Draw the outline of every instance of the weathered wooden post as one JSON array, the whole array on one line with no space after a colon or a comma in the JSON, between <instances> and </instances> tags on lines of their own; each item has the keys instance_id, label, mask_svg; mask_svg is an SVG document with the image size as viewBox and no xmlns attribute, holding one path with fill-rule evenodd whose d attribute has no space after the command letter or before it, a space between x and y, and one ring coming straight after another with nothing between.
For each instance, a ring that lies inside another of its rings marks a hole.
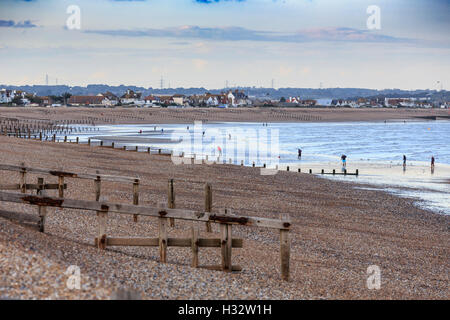
<instances>
[{"instance_id":1,"label":"weathered wooden post","mask_svg":"<svg viewBox=\"0 0 450 320\"><path fill-rule=\"evenodd\" d=\"M232 271L232 251L231 253L232 245L232 224L222 223L220 224L221 236L221 244L222 266L222 270L230 272ZM230 214L229 209L223 209L222 214L226 215Z\"/></svg>"},{"instance_id":2,"label":"weathered wooden post","mask_svg":"<svg viewBox=\"0 0 450 320\"><path fill-rule=\"evenodd\" d=\"M280 247L281 269L281 275L283 280L288 281L289 281L289 274L290 252L289 229L280 229ZM281 219L287 224L290 226L289 219L289 215L287 214L281 214Z\"/></svg>"},{"instance_id":3,"label":"weathered wooden post","mask_svg":"<svg viewBox=\"0 0 450 320\"><path fill-rule=\"evenodd\" d=\"M175 208L175 195L174 190L173 179L169 179L168 186L168 208L173 209ZM174 218L170 218L169 221L170 227L174 227L175 225L175 223Z\"/></svg>"},{"instance_id":4,"label":"weathered wooden post","mask_svg":"<svg viewBox=\"0 0 450 320\"><path fill-rule=\"evenodd\" d=\"M301 173L301 168L298 168L298 172Z\"/></svg>"},{"instance_id":5,"label":"weathered wooden post","mask_svg":"<svg viewBox=\"0 0 450 320\"><path fill-rule=\"evenodd\" d=\"M64 198L64 176L60 175L59 177L58 175L58 194L59 198Z\"/></svg>"},{"instance_id":6,"label":"weathered wooden post","mask_svg":"<svg viewBox=\"0 0 450 320\"><path fill-rule=\"evenodd\" d=\"M205 186L205 212L211 212L212 210L212 192L211 185L208 183L206 183ZM212 229L211 222L206 222L206 231L210 233L212 232Z\"/></svg>"},{"instance_id":7,"label":"weathered wooden post","mask_svg":"<svg viewBox=\"0 0 450 320\"><path fill-rule=\"evenodd\" d=\"M107 226L108 206L106 205L101 205L101 210L97 211L97 219L98 223L97 234L97 240L96 242L99 249L105 250L107 245ZM102 202L108 200L104 197L101 198ZM100 197L99 199L96 201L100 201Z\"/></svg>"},{"instance_id":8,"label":"weathered wooden post","mask_svg":"<svg viewBox=\"0 0 450 320\"><path fill-rule=\"evenodd\" d=\"M96 176L98 177L94 180L95 196L95 200L98 201L99 201L101 193L101 178L100 176Z\"/></svg>"},{"instance_id":9,"label":"weathered wooden post","mask_svg":"<svg viewBox=\"0 0 450 320\"><path fill-rule=\"evenodd\" d=\"M67 136L64 136L64 143L68 142L67 141Z\"/></svg>"},{"instance_id":10,"label":"weathered wooden post","mask_svg":"<svg viewBox=\"0 0 450 320\"><path fill-rule=\"evenodd\" d=\"M133 183L133 203L134 205L138 205L139 203L139 184L140 180L139 179L135 179ZM137 222L138 220L138 215L136 214L134 214L133 217L134 222Z\"/></svg>"},{"instance_id":11,"label":"weathered wooden post","mask_svg":"<svg viewBox=\"0 0 450 320\"><path fill-rule=\"evenodd\" d=\"M192 267L197 268L199 263L198 256L199 249L198 248L198 238L199 236L198 223L194 221L191 228L191 240L192 260Z\"/></svg>"},{"instance_id":12,"label":"weathered wooden post","mask_svg":"<svg viewBox=\"0 0 450 320\"><path fill-rule=\"evenodd\" d=\"M79 137L76 137L76 144L79 144Z\"/></svg>"},{"instance_id":13,"label":"weathered wooden post","mask_svg":"<svg viewBox=\"0 0 450 320\"><path fill-rule=\"evenodd\" d=\"M312 174L312 169L309 169L309 173Z\"/></svg>"},{"instance_id":14,"label":"weathered wooden post","mask_svg":"<svg viewBox=\"0 0 450 320\"><path fill-rule=\"evenodd\" d=\"M356 169L356 173L355 173L357 177L359 174L359 169Z\"/></svg>"},{"instance_id":15,"label":"weathered wooden post","mask_svg":"<svg viewBox=\"0 0 450 320\"><path fill-rule=\"evenodd\" d=\"M333 175L335 175L336 171L337 170L333 169Z\"/></svg>"},{"instance_id":16,"label":"weathered wooden post","mask_svg":"<svg viewBox=\"0 0 450 320\"><path fill-rule=\"evenodd\" d=\"M321 174L324 174L324 169L321 169Z\"/></svg>"},{"instance_id":17,"label":"weathered wooden post","mask_svg":"<svg viewBox=\"0 0 450 320\"><path fill-rule=\"evenodd\" d=\"M166 204L162 203L158 203L158 208L160 209L159 213L160 217L158 218L159 220L159 244L160 258L160 262L165 263L167 262L167 244L168 240L167 231L167 218L165 218L166 212L164 209L166 208Z\"/></svg>"},{"instance_id":18,"label":"weathered wooden post","mask_svg":"<svg viewBox=\"0 0 450 320\"><path fill-rule=\"evenodd\" d=\"M20 181L21 187L21 193L26 193L27 188L26 187L26 175L27 169L26 171L25 163L22 163L22 168L20 172L21 182Z\"/></svg>"},{"instance_id":19,"label":"weathered wooden post","mask_svg":"<svg viewBox=\"0 0 450 320\"><path fill-rule=\"evenodd\" d=\"M45 223L47 211L47 207L44 205L38 205L38 210L39 220L38 227L40 232L45 232ZM38 178L38 185L37 194L41 196L47 196L46 192L44 189L44 179L42 178Z\"/></svg>"},{"instance_id":20,"label":"weathered wooden post","mask_svg":"<svg viewBox=\"0 0 450 320\"><path fill-rule=\"evenodd\" d=\"M88 144L90 147L91 143L91 138L88 138Z\"/></svg>"},{"instance_id":21,"label":"weathered wooden post","mask_svg":"<svg viewBox=\"0 0 450 320\"><path fill-rule=\"evenodd\" d=\"M290 170L290 167L288 165L286 169L289 173Z\"/></svg>"}]
</instances>

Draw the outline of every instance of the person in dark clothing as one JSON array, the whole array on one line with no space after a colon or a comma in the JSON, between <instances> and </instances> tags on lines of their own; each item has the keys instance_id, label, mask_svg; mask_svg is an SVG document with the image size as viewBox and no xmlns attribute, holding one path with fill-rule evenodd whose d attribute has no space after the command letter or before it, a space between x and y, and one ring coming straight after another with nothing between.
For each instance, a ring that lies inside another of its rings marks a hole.
<instances>
[{"instance_id":1,"label":"person in dark clothing","mask_svg":"<svg viewBox=\"0 0 450 320\"><path fill-rule=\"evenodd\" d=\"M300 159L302 155L302 151L299 147L298 152L298 159Z\"/></svg>"},{"instance_id":2,"label":"person in dark clothing","mask_svg":"<svg viewBox=\"0 0 450 320\"><path fill-rule=\"evenodd\" d=\"M431 169L434 170L435 164L435 159L433 155L431 158Z\"/></svg>"},{"instance_id":3,"label":"person in dark clothing","mask_svg":"<svg viewBox=\"0 0 450 320\"><path fill-rule=\"evenodd\" d=\"M346 167L346 160L347 156L343 154L341 157L343 167Z\"/></svg>"},{"instance_id":4,"label":"person in dark clothing","mask_svg":"<svg viewBox=\"0 0 450 320\"><path fill-rule=\"evenodd\" d=\"M403 155L403 167L406 168L406 159L407 161L406 155Z\"/></svg>"}]
</instances>

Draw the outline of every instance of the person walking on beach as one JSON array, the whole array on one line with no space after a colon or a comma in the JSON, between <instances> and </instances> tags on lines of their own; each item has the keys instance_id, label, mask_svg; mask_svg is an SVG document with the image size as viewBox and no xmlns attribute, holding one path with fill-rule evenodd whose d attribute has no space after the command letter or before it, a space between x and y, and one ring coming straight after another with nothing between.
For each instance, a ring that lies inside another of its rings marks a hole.
<instances>
[{"instance_id":1,"label":"person walking on beach","mask_svg":"<svg viewBox=\"0 0 450 320\"><path fill-rule=\"evenodd\" d=\"M302 151L299 147L298 149L298 159L301 159L302 153Z\"/></svg>"},{"instance_id":2,"label":"person walking on beach","mask_svg":"<svg viewBox=\"0 0 450 320\"><path fill-rule=\"evenodd\" d=\"M407 161L406 155L403 155L403 167L405 170L406 166L406 159Z\"/></svg>"},{"instance_id":3,"label":"person walking on beach","mask_svg":"<svg viewBox=\"0 0 450 320\"><path fill-rule=\"evenodd\" d=\"M347 156L343 154L341 157L342 163L342 165L345 169L346 165L346 160Z\"/></svg>"},{"instance_id":4,"label":"person walking on beach","mask_svg":"<svg viewBox=\"0 0 450 320\"><path fill-rule=\"evenodd\" d=\"M431 158L431 170L434 170L435 164L435 159L433 155Z\"/></svg>"}]
</instances>

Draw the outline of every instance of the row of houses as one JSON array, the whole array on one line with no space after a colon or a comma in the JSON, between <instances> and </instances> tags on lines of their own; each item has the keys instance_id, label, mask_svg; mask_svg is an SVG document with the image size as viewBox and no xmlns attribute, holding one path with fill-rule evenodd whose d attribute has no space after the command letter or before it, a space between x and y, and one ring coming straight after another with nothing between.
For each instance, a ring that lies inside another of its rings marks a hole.
<instances>
[{"instance_id":1,"label":"row of houses","mask_svg":"<svg viewBox=\"0 0 450 320\"><path fill-rule=\"evenodd\" d=\"M0 104L10 104L12 103L31 106L59 106L63 105L78 106L97 106L112 107L122 105L131 105L141 107L156 107L160 106L179 107L217 107L221 108L247 106L270 106L289 107L293 106L306 107L324 106L327 107L349 107L356 108L367 107L378 108L385 107L396 108L401 107L424 108L430 108L434 107L449 108L450 102L436 104L428 98L374 98L368 99L364 98L352 99L302 99L298 97L281 98L280 100L262 99L247 96L243 91L238 90L223 92L216 94L212 94L208 92L200 95L190 95L188 96L179 94L171 95L154 95L144 96L139 92L135 92L129 89L120 97L110 92L100 93L96 95L89 95L85 96L75 95L64 97L52 97L59 99L55 102L51 97L43 96L38 96L17 90L0 89Z\"/></svg>"},{"instance_id":2,"label":"row of houses","mask_svg":"<svg viewBox=\"0 0 450 320\"><path fill-rule=\"evenodd\" d=\"M290 97L284 101L279 101L288 104L308 107L319 106L342 107L360 108L365 107L380 108L385 107L396 108L400 107L423 108L431 108L436 106L430 99L426 98L379 98L367 99L363 98L355 99L319 99L315 100L309 99L303 100L299 97ZM438 104L442 107L448 108L449 103Z\"/></svg>"},{"instance_id":3,"label":"row of houses","mask_svg":"<svg viewBox=\"0 0 450 320\"><path fill-rule=\"evenodd\" d=\"M83 105L96 105L111 106L120 105L155 106L159 106L163 105L168 106L212 106L221 107L251 105L251 100L241 91L236 90L217 94L206 93L202 95L195 95L187 96L179 94L171 95L150 95L145 97L144 98L140 92L135 92L132 90L127 90L125 94L119 97L109 92L103 94L99 94L95 96L71 96L67 102L70 105L74 105L78 106Z\"/></svg>"}]
</instances>

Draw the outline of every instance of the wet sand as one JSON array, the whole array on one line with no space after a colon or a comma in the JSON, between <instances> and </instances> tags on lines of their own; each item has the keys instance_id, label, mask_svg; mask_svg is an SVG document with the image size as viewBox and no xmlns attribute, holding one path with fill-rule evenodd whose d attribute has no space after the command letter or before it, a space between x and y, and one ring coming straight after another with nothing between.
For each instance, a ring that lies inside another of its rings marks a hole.
<instances>
[{"instance_id":1,"label":"wet sand","mask_svg":"<svg viewBox=\"0 0 450 320\"><path fill-rule=\"evenodd\" d=\"M43 142L0 136L0 161L5 164L18 164L25 161L28 166L94 173L97 169L106 174L136 176L141 179L140 204L153 206L167 199L167 179L175 179L176 208L202 210L204 183L211 182L213 190L213 213L222 208L231 208L234 213L254 216L277 217L281 213L289 213L293 223L291 233L291 280L288 284L279 278L279 236L277 232L261 229L239 227L233 228L233 235L244 239L244 248L233 250L233 263L243 267L242 273L228 273L190 268L190 250L185 248L168 248L168 264L159 264L157 248L115 247L101 252L92 245L96 230L96 217L94 212L49 209L47 224L48 233L40 234L31 227L37 216L36 207L1 203L0 218L0 297L17 298L107 299L115 288L128 287L138 291L147 299L376 299L449 299L450 217L438 215L415 206L412 200L400 198L378 190L361 189L361 185L331 180L294 172L280 172L273 176L260 176L260 169L227 165L174 165L169 157L83 145ZM154 236L157 232L157 220L140 217L137 224L128 216L110 215L108 234L118 236ZM132 186L116 183L105 183L102 187L107 200L114 202L132 203ZM93 200L94 190L92 181L68 179L68 198ZM61 273L70 265L79 265L83 276L81 291L65 288L67 276ZM377 264L381 270L381 290L369 290L366 285L367 267ZM200 249L200 265L220 264L220 249ZM177 221L176 226L169 231L170 237L188 236L190 224ZM0 184L19 182L18 174L1 171ZM218 236L218 227L214 225L214 236ZM46 181L55 182L55 178L45 177ZM30 182L38 177L30 175ZM201 235L206 235L202 224Z\"/></svg>"},{"instance_id":2,"label":"wet sand","mask_svg":"<svg viewBox=\"0 0 450 320\"><path fill-rule=\"evenodd\" d=\"M66 107L54 108L37 108L1 107L0 112L0 118L7 118L27 120L89 120L97 124L110 123L132 124L137 123L192 123L196 121L207 121L212 122L216 121L245 122L307 122L311 121L319 122L354 121L396 121L401 120L414 121L436 116L440 119L449 119L450 111L445 109L398 109L376 108L360 108L356 109L346 108L233 108L226 109L210 108L194 108L178 109L156 108L97 108Z\"/></svg>"}]
</instances>

